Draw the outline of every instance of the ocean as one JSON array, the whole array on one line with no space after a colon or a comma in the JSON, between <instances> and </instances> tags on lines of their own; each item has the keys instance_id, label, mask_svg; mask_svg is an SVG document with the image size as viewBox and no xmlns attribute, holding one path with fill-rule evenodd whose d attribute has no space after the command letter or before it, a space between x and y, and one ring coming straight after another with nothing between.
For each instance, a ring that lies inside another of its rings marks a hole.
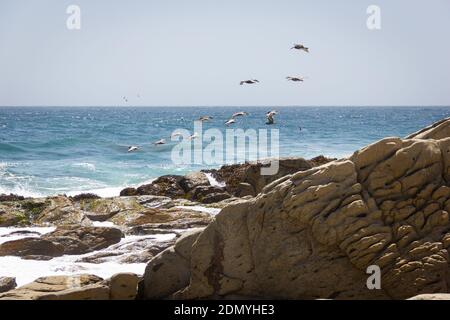
<instances>
[{"instance_id":1,"label":"ocean","mask_svg":"<svg viewBox=\"0 0 450 320\"><path fill-rule=\"evenodd\" d=\"M167 174L183 174L193 170L220 166L208 164L178 164L173 162L171 155L175 142L170 141L171 134L177 129L185 129L194 134L194 120L208 114L214 118L203 124L203 130L216 128L223 132L227 128L224 124L235 111L246 111L250 115L238 118L231 128L254 129L279 129L279 156L295 156L310 158L320 155L340 158L351 154L357 149L388 136L405 136L450 115L450 107L290 107L276 108L279 112L272 126L267 127L265 113L274 107L138 107L70 107L66 108L48 107L0 107L0 193L12 193L34 197L62 194L72 195L84 192L94 192L101 196L117 196L122 188L148 183L159 176ZM140 150L134 153L128 153L127 148L132 145L140 146ZM164 137L169 143L157 146L152 143Z\"/></svg>"}]
</instances>

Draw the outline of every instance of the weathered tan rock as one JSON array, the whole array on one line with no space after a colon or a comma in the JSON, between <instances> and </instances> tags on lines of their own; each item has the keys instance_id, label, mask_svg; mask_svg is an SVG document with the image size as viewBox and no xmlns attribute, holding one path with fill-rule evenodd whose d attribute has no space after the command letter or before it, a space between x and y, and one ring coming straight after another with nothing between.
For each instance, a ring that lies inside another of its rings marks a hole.
<instances>
[{"instance_id":1,"label":"weathered tan rock","mask_svg":"<svg viewBox=\"0 0 450 320\"><path fill-rule=\"evenodd\" d=\"M256 193L252 185L248 183L239 183L238 187L237 185L236 196L241 197L248 196L252 196L252 197L256 195Z\"/></svg>"},{"instance_id":2,"label":"weathered tan rock","mask_svg":"<svg viewBox=\"0 0 450 320\"><path fill-rule=\"evenodd\" d=\"M37 238L21 238L23 239L8 241L0 244L0 256L37 256L56 257L64 255L64 247L60 244L53 242L49 240Z\"/></svg>"},{"instance_id":3,"label":"weathered tan rock","mask_svg":"<svg viewBox=\"0 0 450 320\"><path fill-rule=\"evenodd\" d=\"M74 225L72 226L60 226L54 231L44 235L42 239L48 240L63 246L64 250L64 254L76 255L103 249L121 241L124 236L122 232L118 228L102 227L91 227Z\"/></svg>"},{"instance_id":4,"label":"weathered tan rock","mask_svg":"<svg viewBox=\"0 0 450 320\"><path fill-rule=\"evenodd\" d=\"M424 294L413 297L407 300L450 300L450 294L446 293L437 293L433 294Z\"/></svg>"},{"instance_id":5,"label":"weathered tan rock","mask_svg":"<svg viewBox=\"0 0 450 320\"><path fill-rule=\"evenodd\" d=\"M59 196L57 197L52 197L44 199L45 205L42 207L36 207L33 222L36 224L69 225L74 224L86 224L90 223L87 221L83 211L79 210L74 206L72 201L68 198L63 196Z\"/></svg>"},{"instance_id":6,"label":"weathered tan rock","mask_svg":"<svg viewBox=\"0 0 450 320\"><path fill-rule=\"evenodd\" d=\"M177 223L183 219L189 219L190 223L197 221L198 224L203 225L207 224L211 219L210 215L206 213L198 211L190 210L187 208L171 208L169 209L147 209L136 211L127 211L121 212L109 220L110 221L118 225L130 226L131 227L150 224Z\"/></svg>"},{"instance_id":7,"label":"weathered tan rock","mask_svg":"<svg viewBox=\"0 0 450 320\"><path fill-rule=\"evenodd\" d=\"M2 206L0 203L0 227L8 227L20 225L22 220L24 220L24 216L19 212L15 212L12 210L4 211L2 210Z\"/></svg>"},{"instance_id":8,"label":"weathered tan rock","mask_svg":"<svg viewBox=\"0 0 450 320\"><path fill-rule=\"evenodd\" d=\"M109 286L110 290L110 300L133 300L136 298L137 294L139 278L136 274L130 273L121 273L112 276L108 281Z\"/></svg>"},{"instance_id":9,"label":"weathered tan rock","mask_svg":"<svg viewBox=\"0 0 450 320\"><path fill-rule=\"evenodd\" d=\"M446 118L423 129L406 137L406 139L433 139L437 140L444 139L450 137L450 118Z\"/></svg>"},{"instance_id":10,"label":"weathered tan rock","mask_svg":"<svg viewBox=\"0 0 450 320\"><path fill-rule=\"evenodd\" d=\"M189 282L190 274L190 251L194 242L195 242L202 229L198 230L194 230L185 234L179 238L174 247L165 250L155 257L146 267L144 282L144 291L143 296L147 299L157 299L169 296L171 294L187 286Z\"/></svg>"},{"instance_id":11,"label":"weathered tan rock","mask_svg":"<svg viewBox=\"0 0 450 320\"><path fill-rule=\"evenodd\" d=\"M43 277L38 279L31 283L7 292L0 295L0 300L109 300L109 288L103 283L103 279L92 275L77 275L75 276L59 276Z\"/></svg>"},{"instance_id":12,"label":"weathered tan rock","mask_svg":"<svg viewBox=\"0 0 450 320\"><path fill-rule=\"evenodd\" d=\"M234 296L299 299L329 298L334 299L402 299L426 293L447 292L450 285L449 261L450 233L449 211L450 207L450 136L450 120L413 139L386 138L356 152L351 157L285 176L265 186L256 198L231 204L223 209L216 218L196 239L191 248L189 270L182 266L183 279L174 278L171 287L168 283L156 295L147 297L169 297L185 299L212 298L223 298ZM146 271L146 295L156 274L153 269L164 261L182 263L172 247L150 262ZM368 266L376 265L381 268L381 290L369 290L366 285ZM179 289L190 274L189 284L184 288Z\"/></svg>"}]
</instances>

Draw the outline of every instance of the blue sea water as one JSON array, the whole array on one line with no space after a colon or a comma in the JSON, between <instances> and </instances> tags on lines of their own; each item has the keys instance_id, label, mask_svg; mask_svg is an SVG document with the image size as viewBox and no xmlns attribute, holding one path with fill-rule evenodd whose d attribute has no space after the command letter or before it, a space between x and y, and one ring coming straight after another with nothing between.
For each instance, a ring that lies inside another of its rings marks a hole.
<instances>
[{"instance_id":1,"label":"blue sea water","mask_svg":"<svg viewBox=\"0 0 450 320\"><path fill-rule=\"evenodd\" d=\"M239 118L233 128L269 129L265 122L265 114L272 107L211 107L207 108L191 107L114 108L98 107L83 108L15 107L0 107L0 193L14 193L29 196L42 196L66 193L71 194L91 191L103 196L116 196L121 188L142 184L164 174L182 174L207 165L177 165L172 162L171 155L174 141L162 146L154 146L151 142L169 137L175 129L186 129L193 133L193 121L204 115L211 115L214 120L204 123L204 130L211 128L226 129L224 123L236 111L248 111L250 116ZM388 136L405 136L450 115L450 107L287 107L276 109L280 112L270 129L279 129L280 156L298 156L309 158L322 154L333 157L343 157L368 144ZM129 145L139 145L142 149L135 153L127 153Z\"/></svg>"}]
</instances>

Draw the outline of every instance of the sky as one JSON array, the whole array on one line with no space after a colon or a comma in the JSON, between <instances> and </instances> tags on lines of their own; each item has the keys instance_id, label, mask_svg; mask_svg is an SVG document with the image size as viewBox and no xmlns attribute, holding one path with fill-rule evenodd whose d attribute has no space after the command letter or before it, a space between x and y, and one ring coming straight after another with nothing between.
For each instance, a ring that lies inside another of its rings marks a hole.
<instances>
[{"instance_id":1,"label":"sky","mask_svg":"<svg viewBox=\"0 0 450 320\"><path fill-rule=\"evenodd\" d=\"M0 106L283 106L431 106L435 105L450 106L450 0L327 0L167 0L37 0L0 0ZM69 30L65 24L70 15L66 13L68 5L78 5L81 10L81 30ZM368 30L366 23L369 16L366 11L369 5L377 5L381 10L381 30ZM310 54L289 49L296 43L301 43L310 48ZM304 83L290 83L285 76L308 76ZM258 78L259 85L239 86L240 80Z\"/></svg>"}]
</instances>

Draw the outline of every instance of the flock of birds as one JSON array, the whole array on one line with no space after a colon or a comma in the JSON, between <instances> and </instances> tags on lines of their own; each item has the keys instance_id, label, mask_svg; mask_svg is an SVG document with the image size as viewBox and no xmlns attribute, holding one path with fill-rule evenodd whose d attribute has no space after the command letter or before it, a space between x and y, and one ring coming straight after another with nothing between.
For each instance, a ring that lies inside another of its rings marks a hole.
<instances>
[{"instance_id":1,"label":"flock of birds","mask_svg":"<svg viewBox=\"0 0 450 320\"><path fill-rule=\"evenodd\" d=\"M298 76L288 76L285 78L289 81L296 82L303 82L308 77ZM309 48L304 46L303 44L294 44L294 46L290 49L292 50L293 49L303 51L307 53L309 53ZM260 82L258 79L250 79L248 80L244 80L240 81L240 85L249 84L256 84Z\"/></svg>"},{"instance_id":2,"label":"flock of birds","mask_svg":"<svg viewBox=\"0 0 450 320\"><path fill-rule=\"evenodd\" d=\"M250 115L244 111L233 113L230 119L225 122L226 127L236 123L236 118L245 116ZM275 123L274 116L278 114L277 110L267 111L266 116L267 120L266 125L271 125ZM286 79L293 82L302 82L308 78L300 76L287 76ZM309 48L304 46L303 44L295 44L291 49L299 50L304 52L309 53ZM256 84L261 81L254 79L240 81L240 85L249 84ZM198 121L204 122L213 120L212 116L205 115L200 117ZM154 142L153 145L162 145L166 144L166 139L163 138ZM128 152L132 152L136 151L140 149L137 145L128 147ZM194 140L200 136L196 133L186 138L189 140ZM174 138L178 136L182 136L182 133L173 133L170 138ZM124 101L128 102L127 97L123 97ZM137 96L139 99L140 97L138 94Z\"/></svg>"}]
</instances>

